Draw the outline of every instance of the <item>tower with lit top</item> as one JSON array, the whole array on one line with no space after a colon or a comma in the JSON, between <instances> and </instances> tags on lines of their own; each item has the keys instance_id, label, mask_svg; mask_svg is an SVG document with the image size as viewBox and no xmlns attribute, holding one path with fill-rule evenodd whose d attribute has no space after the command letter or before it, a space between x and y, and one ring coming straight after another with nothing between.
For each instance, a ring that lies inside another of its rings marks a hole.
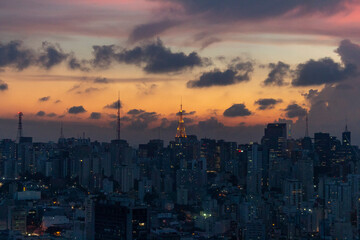
<instances>
[{"instance_id":1,"label":"tower with lit top","mask_svg":"<svg viewBox=\"0 0 360 240\"><path fill-rule=\"evenodd\" d=\"M179 120L177 129L176 138L185 138L187 137L185 129L185 125L184 122L183 117L182 102L180 106L179 116Z\"/></svg>"}]
</instances>

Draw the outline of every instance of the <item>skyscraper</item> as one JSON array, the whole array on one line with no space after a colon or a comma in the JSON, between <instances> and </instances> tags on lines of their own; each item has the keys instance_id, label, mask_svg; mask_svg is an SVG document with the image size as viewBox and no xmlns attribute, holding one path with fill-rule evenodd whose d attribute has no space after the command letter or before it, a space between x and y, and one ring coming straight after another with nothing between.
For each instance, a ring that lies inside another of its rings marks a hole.
<instances>
[{"instance_id":1,"label":"skyscraper","mask_svg":"<svg viewBox=\"0 0 360 240\"><path fill-rule=\"evenodd\" d=\"M247 153L247 194L257 195L259 196L261 195L262 187L262 179L263 181L262 174L262 150L258 144L253 144Z\"/></svg>"},{"instance_id":2,"label":"skyscraper","mask_svg":"<svg viewBox=\"0 0 360 240\"><path fill-rule=\"evenodd\" d=\"M314 144L315 150L318 155L319 159L319 164L324 167L325 166L329 166L330 162L330 148L331 144L330 143L331 139L329 133L323 133L319 132L314 134Z\"/></svg>"},{"instance_id":3,"label":"skyscraper","mask_svg":"<svg viewBox=\"0 0 360 240\"><path fill-rule=\"evenodd\" d=\"M269 123L265 129L265 134L263 138L262 139L262 143L270 152L274 152L275 153L277 157L281 157L285 155L286 146L287 134L286 123Z\"/></svg>"}]
</instances>

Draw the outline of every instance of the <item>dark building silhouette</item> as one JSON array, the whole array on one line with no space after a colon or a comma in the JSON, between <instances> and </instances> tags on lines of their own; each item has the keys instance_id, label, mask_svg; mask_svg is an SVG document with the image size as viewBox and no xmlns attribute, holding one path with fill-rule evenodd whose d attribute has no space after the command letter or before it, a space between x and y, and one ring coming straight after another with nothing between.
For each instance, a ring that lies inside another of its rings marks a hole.
<instances>
[{"instance_id":1,"label":"dark building silhouette","mask_svg":"<svg viewBox=\"0 0 360 240\"><path fill-rule=\"evenodd\" d=\"M329 166L330 162L330 157L331 139L329 133L324 133L320 132L314 134L314 146L315 150L318 155L319 159L319 165L323 167Z\"/></svg>"},{"instance_id":2,"label":"dark building silhouette","mask_svg":"<svg viewBox=\"0 0 360 240\"><path fill-rule=\"evenodd\" d=\"M262 144L271 152L275 153L277 157L281 157L285 155L287 138L287 132L286 123L269 123L265 129L265 134L263 138L262 139Z\"/></svg>"},{"instance_id":3,"label":"dark building silhouette","mask_svg":"<svg viewBox=\"0 0 360 240\"><path fill-rule=\"evenodd\" d=\"M352 132L348 131L347 125L346 124L345 130L342 134L342 144L345 146L351 146L351 133Z\"/></svg>"},{"instance_id":4,"label":"dark building silhouette","mask_svg":"<svg viewBox=\"0 0 360 240\"><path fill-rule=\"evenodd\" d=\"M94 224L95 240L136 240L140 240L145 239L149 231L149 220L148 211L146 207L135 207L127 206L122 202L115 199L111 200L96 200L94 207Z\"/></svg>"}]
</instances>

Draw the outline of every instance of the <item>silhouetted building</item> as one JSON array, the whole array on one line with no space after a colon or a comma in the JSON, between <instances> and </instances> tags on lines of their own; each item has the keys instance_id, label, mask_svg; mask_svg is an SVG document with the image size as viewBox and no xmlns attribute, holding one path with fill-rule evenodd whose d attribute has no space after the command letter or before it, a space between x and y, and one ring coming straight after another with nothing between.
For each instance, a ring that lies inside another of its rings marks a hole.
<instances>
[{"instance_id":1,"label":"silhouetted building","mask_svg":"<svg viewBox=\"0 0 360 240\"><path fill-rule=\"evenodd\" d=\"M347 125L346 124L345 130L342 134L342 144L345 146L351 146L351 133L352 132L348 131Z\"/></svg>"},{"instance_id":2,"label":"silhouetted building","mask_svg":"<svg viewBox=\"0 0 360 240\"><path fill-rule=\"evenodd\" d=\"M287 132L286 123L269 123L265 129L265 134L263 138L262 139L262 144L270 151L268 152L273 152L275 153L277 157L281 157L285 155L287 139Z\"/></svg>"},{"instance_id":3,"label":"silhouetted building","mask_svg":"<svg viewBox=\"0 0 360 240\"><path fill-rule=\"evenodd\" d=\"M95 240L105 240L103 239L112 240L133 240L138 239L136 240L146 239L146 237L149 232L149 220L148 211L146 207L132 207L119 201L115 199L111 200L107 200L96 200L94 207L94 224Z\"/></svg>"},{"instance_id":4,"label":"silhouetted building","mask_svg":"<svg viewBox=\"0 0 360 240\"><path fill-rule=\"evenodd\" d=\"M27 172L32 173L34 173L34 163L33 148L32 137L20 137L20 140L18 145L17 158L17 163L16 168L17 176L21 174L23 174Z\"/></svg>"},{"instance_id":5,"label":"silhouetted building","mask_svg":"<svg viewBox=\"0 0 360 240\"><path fill-rule=\"evenodd\" d=\"M319 165L323 167L329 166L330 160L330 155L331 139L329 133L323 133L319 132L314 134L314 146L315 150L318 155L319 159Z\"/></svg>"}]
</instances>

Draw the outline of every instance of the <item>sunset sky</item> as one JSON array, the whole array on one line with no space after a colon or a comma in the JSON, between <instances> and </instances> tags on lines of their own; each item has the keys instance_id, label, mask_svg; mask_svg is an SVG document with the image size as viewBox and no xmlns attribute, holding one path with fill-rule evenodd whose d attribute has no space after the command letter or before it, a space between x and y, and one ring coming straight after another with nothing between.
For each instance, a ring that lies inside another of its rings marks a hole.
<instances>
[{"instance_id":1,"label":"sunset sky","mask_svg":"<svg viewBox=\"0 0 360 240\"><path fill-rule=\"evenodd\" d=\"M176 132L176 114L182 100L188 134L196 134L199 138L208 137L243 143L260 140L265 124L276 121L293 122L292 135L295 138L304 136L305 116L309 112L310 135L321 130L339 136L347 123L353 134L354 144L360 144L360 96L360 2L355 0L222 0L60 0L1 0L0 5L0 138L15 138L17 129L17 112L22 111L24 115L24 135L33 136L35 141L57 140L63 121L65 137L81 137L83 132L94 140L109 141L115 137L115 107L119 90L121 99L122 137L132 144L144 143L153 138L173 139Z\"/></svg>"}]
</instances>

